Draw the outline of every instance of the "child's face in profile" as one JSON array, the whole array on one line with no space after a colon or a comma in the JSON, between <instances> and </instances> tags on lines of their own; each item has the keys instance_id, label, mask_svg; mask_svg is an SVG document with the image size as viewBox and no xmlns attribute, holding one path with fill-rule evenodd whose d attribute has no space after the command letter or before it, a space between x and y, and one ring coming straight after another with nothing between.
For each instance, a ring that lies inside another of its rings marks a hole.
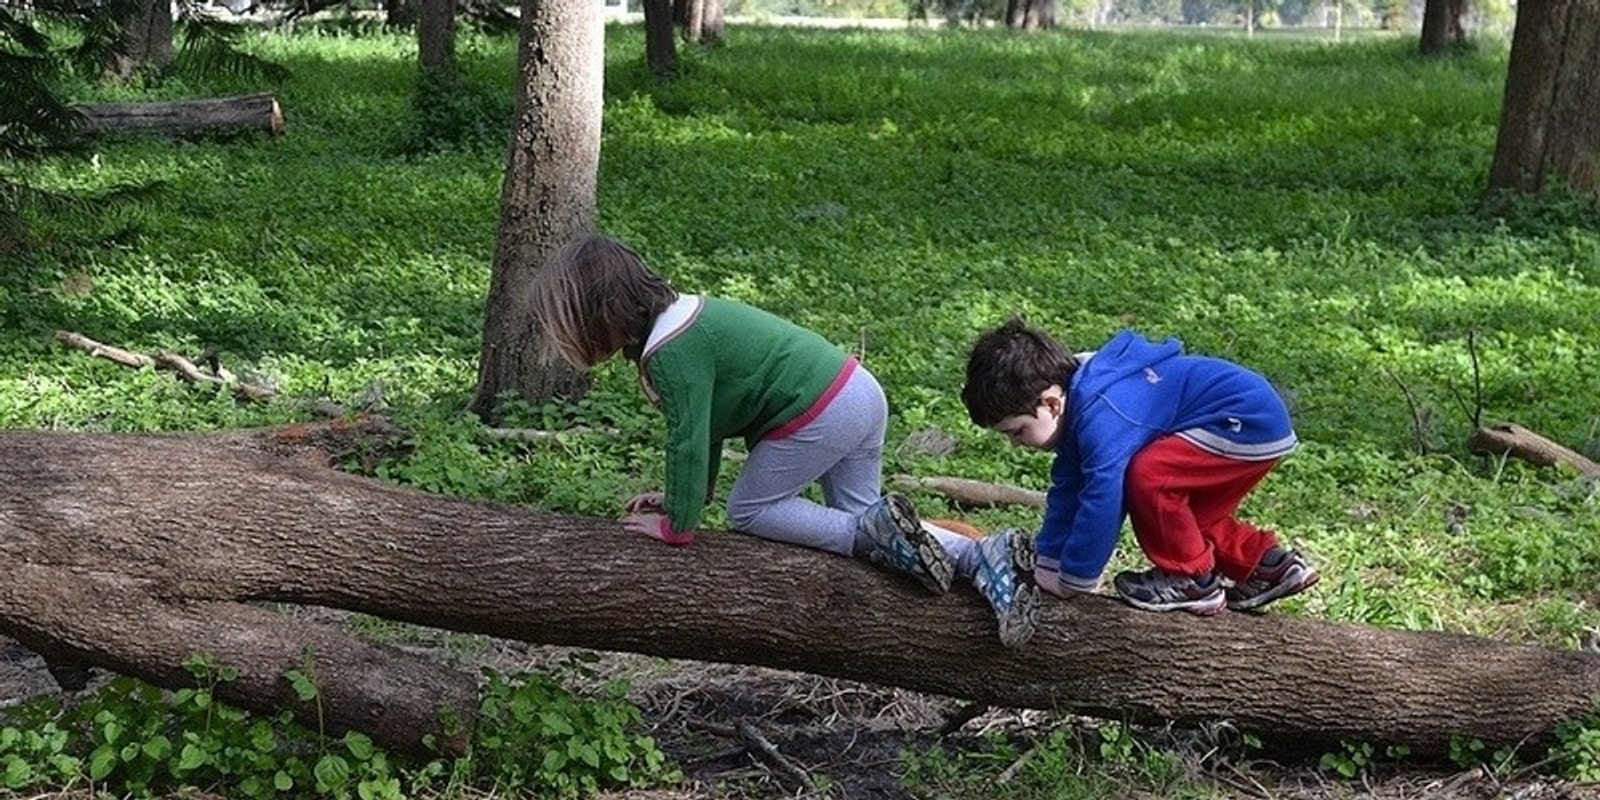
<instances>
[{"instance_id":1,"label":"child's face in profile","mask_svg":"<svg viewBox=\"0 0 1600 800\"><path fill-rule=\"evenodd\" d=\"M1064 402L1062 391L1059 385L1052 385L1040 394L1039 401L1031 414L1022 414L1005 417L990 428L996 432L1006 436L1009 442L1016 446L1049 451L1053 450L1058 437Z\"/></svg>"}]
</instances>

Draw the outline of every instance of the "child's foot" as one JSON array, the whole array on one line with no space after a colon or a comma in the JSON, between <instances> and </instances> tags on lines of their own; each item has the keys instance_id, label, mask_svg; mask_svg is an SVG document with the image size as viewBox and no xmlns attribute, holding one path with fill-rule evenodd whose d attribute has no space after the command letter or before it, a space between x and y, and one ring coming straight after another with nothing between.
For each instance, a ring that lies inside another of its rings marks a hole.
<instances>
[{"instance_id":1,"label":"child's foot","mask_svg":"<svg viewBox=\"0 0 1600 800\"><path fill-rule=\"evenodd\" d=\"M998 620L1000 640L1008 648L1018 648L1033 636L1037 627L1040 604L1039 590L1032 579L1036 558L1032 539L1021 531L1005 530L985 538L978 543L978 563L973 579L974 585L992 607Z\"/></svg>"},{"instance_id":2,"label":"child's foot","mask_svg":"<svg viewBox=\"0 0 1600 800\"><path fill-rule=\"evenodd\" d=\"M1314 567L1297 551L1273 547L1264 555L1250 578L1226 589L1226 604L1231 610L1246 611L1258 609L1273 601L1299 593L1316 584L1321 577Z\"/></svg>"},{"instance_id":3,"label":"child's foot","mask_svg":"<svg viewBox=\"0 0 1600 800\"><path fill-rule=\"evenodd\" d=\"M1140 572L1126 571L1118 573L1112 582L1116 590L1131 606L1145 610L1158 612L1184 610L1197 615L1208 616L1220 612L1227 603L1222 582L1215 574L1199 579L1193 577L1166 573L1154 568Z\"/></svg>"},{"instance_id":4,"label":"child's foot","mask_svg":"<svg viewBox=\"0 0 1600 800\"><path fill-rule=\"evenodd\" d=\"M865 511L858 520L857 553L865 555L872 563L911 575L931 591L937 593L948 592L954 572L953 563L934 535L923 527L914 508L908 499L898 494L888 494Z\"/></svg>"}]
</instances>

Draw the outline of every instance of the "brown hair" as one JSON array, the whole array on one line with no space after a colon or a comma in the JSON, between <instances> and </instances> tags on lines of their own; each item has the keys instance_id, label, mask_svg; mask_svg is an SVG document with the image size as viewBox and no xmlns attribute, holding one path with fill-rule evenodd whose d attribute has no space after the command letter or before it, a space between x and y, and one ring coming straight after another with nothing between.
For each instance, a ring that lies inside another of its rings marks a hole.
<instances>
[{"instance_id":1,"label":"brown hair","mask_svg":"<svg viewBox=\"0 0 1600 800\"><path fill-rule=\"evenodd\" d=\"M678 298L668 280L650 270L636 252L613 238L595 233L582 233L563 245L532 278L528 298L543 335L541 344L546 358L556 355L579 369L589 368L625 347L641 347L656 316Z\"/></svg>"},{"instance_id":2,"label":"brown hair","mask_svg":"<svg viewBox=\"0 0 1600 800\"><path fill-rule=\"evenodd\" d=\"M1046 333L1028 326L1020 317L1013 317L999 327L980 336L969 353L962 399L973 422L982 428L990 428L1007 417L1033 413L1040 402L1040 395L1052 385L1068 386L1077 366L1076 358Z\"/></svg>"}]
</instances>

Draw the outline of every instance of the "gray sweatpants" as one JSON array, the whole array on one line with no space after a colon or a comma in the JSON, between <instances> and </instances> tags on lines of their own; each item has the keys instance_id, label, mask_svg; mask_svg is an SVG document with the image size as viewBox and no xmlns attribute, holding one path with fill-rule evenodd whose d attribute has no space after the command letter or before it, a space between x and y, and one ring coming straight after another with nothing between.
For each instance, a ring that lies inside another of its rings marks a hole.
<instances>
[{"instance_id":1,"label":"gray sweatpants","mask_svg":"<svg viewBox=\"0 0 1600 800\"><path fill-rule=\"evenodd\" d=\"M726 504L731 528L763 538L850 556L854 549L857 517L881 497L882 456L887 425L887 402L879 382L864 366L858 366L837 395L815 419L785 438L762 440L753 447L734 484ZM976 566L976 546L972 540L941 528L930 527L963 575L970 578ZM803 498L800 493L813 483L821 486L825 505Z\"/></svg>"}]
</instances>

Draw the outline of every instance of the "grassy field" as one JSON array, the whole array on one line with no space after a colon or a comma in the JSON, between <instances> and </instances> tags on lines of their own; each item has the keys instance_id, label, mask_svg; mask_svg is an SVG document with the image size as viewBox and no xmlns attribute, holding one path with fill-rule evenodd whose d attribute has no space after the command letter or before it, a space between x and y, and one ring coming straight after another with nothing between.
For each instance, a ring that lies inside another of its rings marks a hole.
<instances>
[{"instance_id":1,"label":"grassy field","mask_svg":"<svg viewBox=\"0 0 1600 800\"><path fill-rule=\"evenodd\" d=\"M1575 648L1600 626L1600 493L1592 480L1467 453L1462 442L1477 424L1510 419L1596 458L1600 453L1600 216L1580 203L1548 202L1504 218L1479 213L1507 62L1502 44L1451 60L1419 61L1409 38L1339 43L1146 33L803 30L740 25L720 50L687 53L683 78L661 85L644 73L641 28L609 29L600 220L682 288L744 299L812 327L864 357L891 397L889 473L957 476L1043 488L1049 463L967 423L958 395L965 350L978 332L1018 313L1086 350L1125 326L1256 367L1289 397L1304 446L1247 501L1246 516L1280 530L1322 567L1323 585L1279 612ZM36 218L38 247L8 255L0 277L0 423L7 427L131 431L206 429L304 420L315 397L351 404L381 396L390 415L417 432L417 452L378 474L437 492L609 516L631 492L660 485L659 424L625 367L606 365L582 408L511 408L512 423L545 428L577 422L621 429L621 438L577 438L551 449L484 443L461 410L472 387L493 243L515 44L467 36L461 51L470 86L445 113L420 121L410 107L414 54L403 36L307 31L250 39L250 50L286 65L293 77L278 87L204 80L119 90L85 88L81 99L177 97L271 88L282 98L289 133L279 141L105 143L86 155L6 168L42 186L83 191L154 180L156 196L109 212ZM88 357L52 341L59 328L137 351L219 349L224 365L278 386L280 400L252 406ZM897 445L930 428L953 437L953 453L933 454ZM988 526L1037 524L1037 513L1009 508L975 517ZM925 514L945 513L940 497L916 496ZM1115 566L1139 563L1130 540Z\"/></svg>"}]
</instances>

